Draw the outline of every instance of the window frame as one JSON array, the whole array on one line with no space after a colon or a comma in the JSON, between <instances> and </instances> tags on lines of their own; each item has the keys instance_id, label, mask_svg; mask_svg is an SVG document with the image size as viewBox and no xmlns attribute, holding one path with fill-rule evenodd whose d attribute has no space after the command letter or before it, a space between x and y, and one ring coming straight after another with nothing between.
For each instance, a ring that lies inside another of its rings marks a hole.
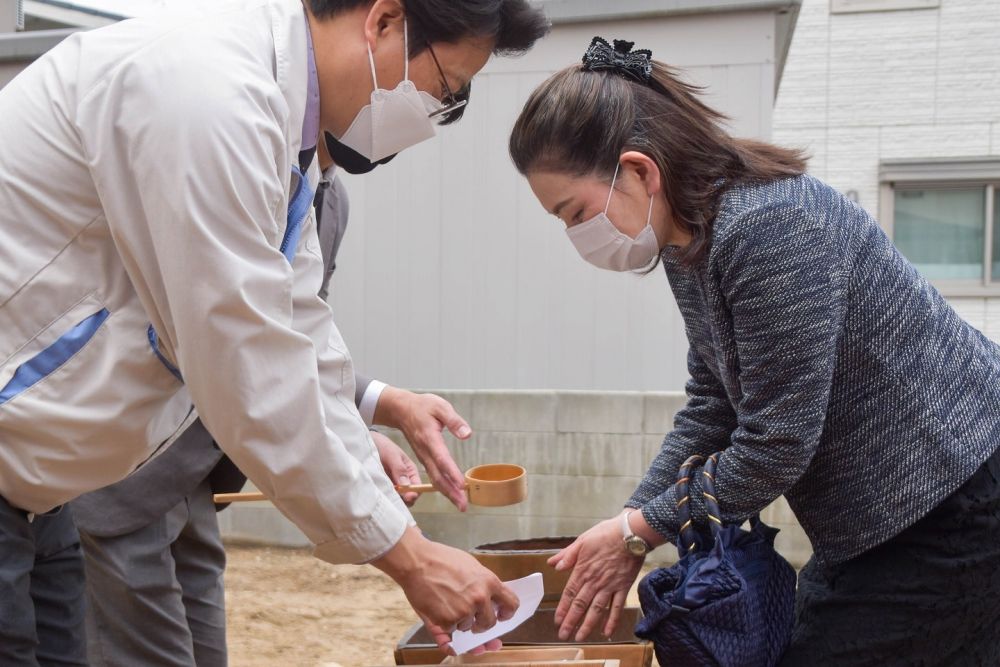
<instances>
[{"instance_id":1,"label":"window frame","mask_svg":"<svg viewBox=\"0 0 1000 667\"><path fill-rule=\"evenodd\" d=\"M966 188L982 187L985 199L983 267L983 276L978 281L958 280L930 280L931 284L945 297L985 297L1000 296L1000 282L990 280L1000 278L992 275L993 262L993 229L996 213L995 209L996 193L1000 191L1000 158L987 157L983 158L897 160L881 162L879 172L879 221L889 238L894 241L895 194L897 190Z\"/></svg>"}]
</instances>

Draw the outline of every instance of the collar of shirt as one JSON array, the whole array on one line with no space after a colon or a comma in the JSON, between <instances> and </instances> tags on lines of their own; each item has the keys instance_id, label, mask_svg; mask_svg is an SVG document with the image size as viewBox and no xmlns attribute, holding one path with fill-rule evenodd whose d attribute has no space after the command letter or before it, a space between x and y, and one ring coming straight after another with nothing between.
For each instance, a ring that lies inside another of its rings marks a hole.
<instances>
[{"instance_id":1,"label":"collar of shirt","mask_svg":"<svg viewBox=\"0 0 1000 667\"><path fill-rule=\"evenodd\" d=\"M308 18L305 7L303 7L306 26L308 72L306 110L303 123L301 149L302 152L315 150L317 144L319 128L320 98L318 78L313 43Z\"/></svg>"}]
</instances>

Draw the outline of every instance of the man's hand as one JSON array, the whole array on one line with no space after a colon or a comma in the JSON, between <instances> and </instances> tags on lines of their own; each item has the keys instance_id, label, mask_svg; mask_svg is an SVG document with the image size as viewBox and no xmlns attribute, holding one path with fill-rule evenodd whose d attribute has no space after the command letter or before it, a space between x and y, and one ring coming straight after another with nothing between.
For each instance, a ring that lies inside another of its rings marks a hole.
<instances>
[{"instance_id":1,"label":"man's hand","mask_svg":"<svg viewBox=\"0 0 1000 667\"><path fill-rule=\"evenodd\" d=\"M454 652L449 645L452 639L451 633L445 632L441 627L427 621L427 619L422 619L429 633L431 634L438 646L439 650L448 655L453 655ZM493 639L482 645L469 651L468 655L479 655L488 652L495 651L499 651L503 645L501 639Z\"/></svg>"},{"instance_id":2,"label":"man's hand","mask_svg":"<svg viewBox=\"0 0 1000 667\"><path fill-rule=\"evenodd\" d=\"M399 541L390 551L371 563L392 578L400 585L411 605L429 627L440 645L450 641L450 634L455 628L480 632L490 628L499 620L506 620L513 616L519 604L517 596L492 573L465 552L428 540L414 527L408 527Z\"/></svg>"},{"instance_id":3,"label":"man's hand","mask_svg":"<svg viewBox=\"0 0 1000 667\"><path fill-rule=\"evenodd\" d=\"M449 402L434 394L419 394L387 385L379 398L374 415L374 423L398 429L402 431L417 457L424 466L432 483L462 512L467 508L464 473L460 471L445 443L442 433L446 427L459 440L467 440L472 434L472 430Z\"/></svg>"},{"instance_id":4,"label":"man's hand","mask_svg":"<svg viewBox=\"0 0 1000 667\"><path fill-rule=\"evenodd\" d=\"M422 483L420 475L413 461L402 449L386 436L373 430L371 436L377 449L381 463L386 474L394 485L416 485ZM412 507L419 497L419 493L409 492L400 494L403 501L408 507Z\"/></svg>"}]
</instances>

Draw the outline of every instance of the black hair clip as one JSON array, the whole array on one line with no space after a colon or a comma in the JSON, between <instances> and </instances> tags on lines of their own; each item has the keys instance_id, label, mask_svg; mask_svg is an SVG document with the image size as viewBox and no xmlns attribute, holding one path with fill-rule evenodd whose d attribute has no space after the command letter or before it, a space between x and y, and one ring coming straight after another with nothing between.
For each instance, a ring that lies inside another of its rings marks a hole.
<instances>
[{"instance_id":1,"label":"black hair clip","mask_svg":"<svg viewBox=\"0 0 1000 667\"><path fill-rule=\"evenodd\" d=\"M628 79L644 84L649 84L652 77L652 53L649 49L631 50L635 43L623 40L614 40L613 47L605 39L595 36L582 58L583 69L591 71L611 70Z\"/></svg>"}]
</instances>

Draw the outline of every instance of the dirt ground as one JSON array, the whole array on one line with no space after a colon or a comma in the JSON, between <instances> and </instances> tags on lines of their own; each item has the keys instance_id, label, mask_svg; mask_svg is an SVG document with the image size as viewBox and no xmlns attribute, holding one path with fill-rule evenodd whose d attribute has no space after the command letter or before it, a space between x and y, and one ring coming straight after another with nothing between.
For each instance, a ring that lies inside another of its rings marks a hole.
<instances>
[{"instance_id":1,"label":"dirt ground","mask_svg":"<svg viewBox=\"0 0 1000 667\"><path fill-rule=\"evenodd\" d=\"M393 649L406 630L417 621L402 593L390 579L372 567L334 566L321 562L303 550L227 545L226 597L230 664L234 667L272 667L278 665L290 667L365 667L394 664ZM633 589L631 604L637 603Z\"/></svg>"},{"instance_id":2,"label":"dirt ground","mask_svg":"<svg viewBox=\"0 0 1000 667\"><path fill-rule=\"evenodd\" d=\"M373 567L333 566L322 562L303 550L227 545L226 598L230 665L234 667L331 667L335 664L345 667L362 667L394 664L393 648L406 629L417 621L399 587Z\"/></svg>"}]
</instances>

